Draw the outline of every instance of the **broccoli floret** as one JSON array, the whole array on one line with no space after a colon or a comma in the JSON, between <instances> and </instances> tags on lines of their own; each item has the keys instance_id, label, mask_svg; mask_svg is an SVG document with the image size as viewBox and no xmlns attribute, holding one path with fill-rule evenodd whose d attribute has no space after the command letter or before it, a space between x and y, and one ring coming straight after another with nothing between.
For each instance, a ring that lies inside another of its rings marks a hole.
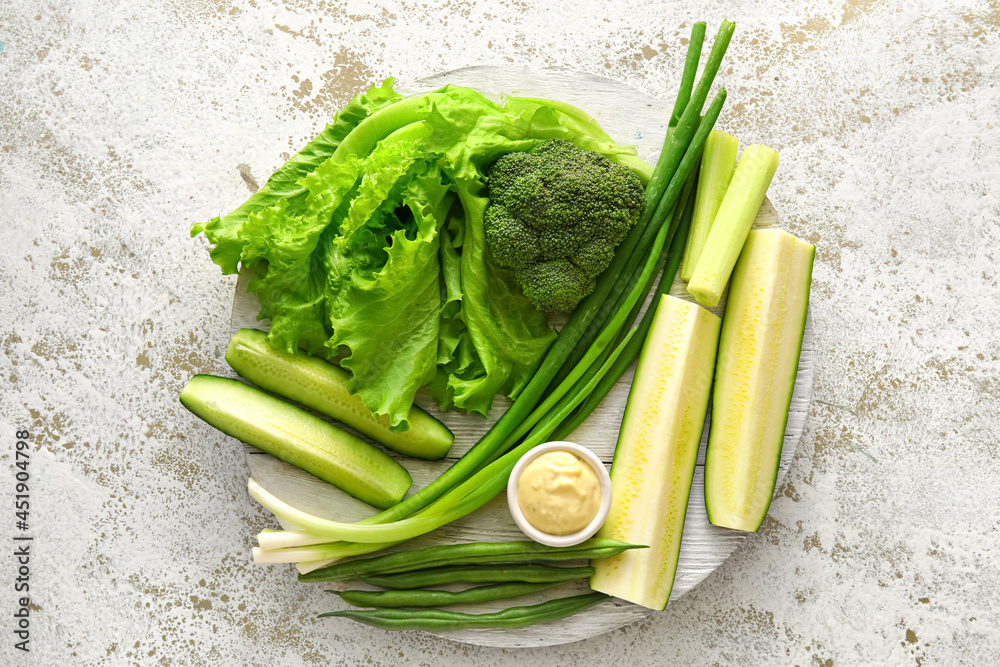
<instances>
[{"instance_id":1,"label":"broccoli floret","mask_svg":"<svg viewBox=\"0 0 1000 667\"><path fill-rule=\"evenodd\" d=\"M531 152L512 152L498 158L486 173L490 203L486 210L484 222L487 245L495 262L512 270L526 295L539 310L569 312L595 288L597 278L611 262L615 249L641 214L644 203L644 188L639 178L629 169L595 152L584 150L565 140L553 140L540 145Z\"/></svg>"}]
</instances>

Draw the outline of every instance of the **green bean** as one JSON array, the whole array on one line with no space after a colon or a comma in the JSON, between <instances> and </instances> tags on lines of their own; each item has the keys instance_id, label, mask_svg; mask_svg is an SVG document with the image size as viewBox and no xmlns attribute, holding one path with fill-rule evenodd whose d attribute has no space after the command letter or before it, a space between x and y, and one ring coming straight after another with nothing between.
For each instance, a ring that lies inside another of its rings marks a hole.
<instances>
[{"instance_id":1,"label":"green bean","mask_svg":"<svg viewBox=\"0 0 1000 667\"><path fill-rule=\"evenodd\" d=\"M595 572L593 567L564 567L535 564L500 564L460 567L448 566L384 575L361 575L360 580L367 584L392 589L407 589L424 588L453 583L483 583L516 582L549 583L570 581L591 576Z\"/></svg>"},{"instance_id":2,"label":"green bean","mask_svg":"<svg viewBox=\"0 0 1000 667\"><path fill-rule=\"evenodd\" d=\"M569 617L611 598L604 593L593 593L554 599L536 605L511 607L498 612L482 614L471 614L434 609L403 610L399 609L347 610L323 613L319 617L345 617L375 627L387 630L453 631L474 628L519 628Z\"/></svg>"},{"instance_id":3,"label":"green bean","mask_svg":"<svg viewBox=\"0 0 1000 667\"><path fill-rule=\"evenodd\" d=\"M443 545L338 563L298 576L301 582L328 581L339 581L359 578L363 575L398 573L438 566L495 562L555 561L609 557L633 548L645 548L645 545L634 545L611 539L592 538L572 547L550 547L529 540L492 543L485 542Z\"/></svg>"},{"instance_id":4,"label":"green bean","mask_svg":"<svg viewBox=\"0 0 1000 667\"><path fill-rule=\"evenodd\" d=\"M457 592L438 590L405 590L371 591L362 590L328 591L339 596L347 603L356 607L393 608L404 607L436 607L463 604L475 604L516 597L546 590L561 585L562 581L549 581L551 582L531 583L519 582L484 585Z\"/></svg>"}]
</instances>

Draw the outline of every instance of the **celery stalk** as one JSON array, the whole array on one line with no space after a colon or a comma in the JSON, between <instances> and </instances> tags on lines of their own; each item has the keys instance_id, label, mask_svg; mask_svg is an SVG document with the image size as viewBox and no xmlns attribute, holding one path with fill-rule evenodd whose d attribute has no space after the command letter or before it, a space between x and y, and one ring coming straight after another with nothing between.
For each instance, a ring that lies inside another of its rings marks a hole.
<instances>
[{"instance_id":1,"label":"celery stalk","mask_svg":"<svg viewBox=\"0 0 1000 667\"><path fill-rule=\"evenodd\" d=\"M685 248L680 274L683 282L689 282L695 266L700 256L710 229L732 179L737 160L739 141L731 135L722 131L713 129L706 142L700 168L692 221Z\"/></svg>"},{"instance_id":2,"label":"celery stalk","mask_svg":"<svg viewBox=\"0 0 1000 667\"><path fill-rule=\"evenodd\" d=\"M760 206L779 163L778 153L765 145L756 144L747 147L744 151L711 228L701 255L695 267L688 285L688 292L701 304L708 307L717 305L728 281Z\"/></svg>"}]
</instances>

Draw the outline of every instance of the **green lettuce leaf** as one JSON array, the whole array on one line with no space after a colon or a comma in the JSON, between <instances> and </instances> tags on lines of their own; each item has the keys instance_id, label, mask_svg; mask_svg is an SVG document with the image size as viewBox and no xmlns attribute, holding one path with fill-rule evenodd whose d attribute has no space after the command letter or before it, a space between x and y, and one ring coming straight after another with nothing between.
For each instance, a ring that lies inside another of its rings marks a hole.
<instances>
[{"instance_id":1,"label":"green lettuce leaf","mask_svg":"<svg viewBox=\"0 0 1000 667\"><path fill-rule=\"evenodd\" d=\"M257 294L262 307L258 319L271 319L269 340L273 347L292 353L301 345L311 352L322 350L329 333L324 325L325 306L322 282L314 269L312 257L324 227L315 223L316 217L287 216L287 200L252 214L238 232L238 238L243 243L241 258L249 266L253 267L254 276L248 285L248 291Z\"/></svg>"},{"instance_id":2,"label":"green lettuce leaf","mask_svg":"<svg viewBox=\"0 0 1000 667\"><path fill-rule=\"evenodd\" d=\"M248 284L248 291L255 294L261 303L260 319L270 318L269 343L277 349L293 352L301 345L311 353L322 353L332 332L327 325L326 306L328 288L322 250L336 233L337 225L330 226L339 209L346 209L364 164L352 156L342 161L327 160L302 180L307 194L294 211L288 199L251 215L238 230L237 241L240 245L240 261L254 271L255 277Z\"/></svg>"},{"instance_id":3,"label":"green lettuce leaf","mask_svg":"<svg viewBox=\"0 0 1000 667\"><path fill-rule=\"evenodd\" d=\"M488 256L482 217L489 200L481 195L481 186L457 189L465 214L465 231L462 249L462 318L466 325L465 335L472 346L458 346L464 354L458 356L458 368L446 381L454 406L467 411L485 415L497 393L514 399L533 375L545 351L557 336L543 316L522 293L517 283L506 270L496 266ZM473 350L478 364L470 361ZM469 367L477 369L475 373L467 373Z\"/></svg>"},{"instance_id":4,"label":"green lettuce leaf","mask_svg":"<svg viewBox=\"0 0 1000 667\"><path fill-rule=\"evenodd\" d=\"M629 160L630 150L616 146L587 115L566 105L529 99L511 104L509 113L470 88L450 87L403 99L392 90L391 80L353 99L313 141L271 177L262 189L230 214L193 227L192 234L203 233L214 246L211 258L229 274L241 263L254 273L247 288L261 300L260 318L272 321L268 340L277 348L292 352L299 347L337 361L352 374L350 387L374 414L387 415L393 428L406 429L408 412L418 390L426 385L440 406L485 415L498 393L514 399L527 383L556 334L526 298L509 272L494 265L487 251L483 227L485 171L500 154L533 149L540 141L558 137Z\"/></svg>"},{"instance_id":5,"label":"green lettuce leaf","mask_svg":"<svg viewBox=\"0 0 1000 667\"><path fill-rule=\"evenodd\" d=\"M390 423L400 430L407 427L406 417L418 389L432 381L437 363L441 301L439 278L439 209L450 206L448 186L442 182L440 169L429 164L426 171L410 179L403 190L401 202L413 219L398 225L386 238L384 266L369 276L356 270L343 285L330 312L330 323L335 335L327 343L331 351L350 350L340 363L353 374L347 388L359 395L373 413L389 415ZM340 237L337 242L351 245L355 235L349 238Z\"/></svg>"}]
</instances>

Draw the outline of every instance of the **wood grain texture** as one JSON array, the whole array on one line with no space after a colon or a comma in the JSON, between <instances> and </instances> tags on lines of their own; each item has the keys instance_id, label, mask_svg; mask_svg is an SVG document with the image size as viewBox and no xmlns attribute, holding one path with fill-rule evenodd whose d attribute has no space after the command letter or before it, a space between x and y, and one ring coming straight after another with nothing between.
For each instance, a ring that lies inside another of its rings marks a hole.
<instances>
[{"instance_id":1,"label":"wood grain texture","mask_svg":"<svg viewBox=\"0 0 1000 667\"><path fill-rule=\"evenodd\" d=\"M501 95L538 96L568 102L584 108L617 140L635 144L641 157L654 164L665 132L669 108L665 102L611 80L562 69L525 70L506 67L474 67L437 75L404 89L404 93L434 89L446 84L468 85L498 100ZM627 602L611 600L571 618L517 630L470 630L438 635L466 643L490 646L519 647L556 645L588 638L628 624L655 612ZM671 602L690 590L725 561L748 534L711 525L707 519L703 494L705 453L708 431L707 424L700 447ZM372 514L373 509L309 475L248 447L252 475L263 487L281 499L318 516L340 520L356 520ZM407 549L439 543L525 539L510 517L502 494L473 514L408 543ZM448 458L437 463L397 457L415 479L410 493L426 485L473 445L508 406L500 399L486 419L454 413L442 414L421 394L417 402L444 421L455 434L455 443ZM574 433L572 440L589 447L610 466L632 377L631 369L618 383L595 413ZM811 400L814 348L811 314L807 319L802 351L785 436L778 479L779 488L801 437ZM267 321L257 322L258 302L245 291L247 275L240 275L232 315L233 331L241 327L267 328ZM519 604L528 604L587 590L582 581L519 599L478 606L474 611L480 613ZM779 226L778 214L766 199L754 222L757 227ZM670 290L672 295L691 300L678 279ZM712 311L722 315L725 299Z\"/></svg>"}]
</instances>

